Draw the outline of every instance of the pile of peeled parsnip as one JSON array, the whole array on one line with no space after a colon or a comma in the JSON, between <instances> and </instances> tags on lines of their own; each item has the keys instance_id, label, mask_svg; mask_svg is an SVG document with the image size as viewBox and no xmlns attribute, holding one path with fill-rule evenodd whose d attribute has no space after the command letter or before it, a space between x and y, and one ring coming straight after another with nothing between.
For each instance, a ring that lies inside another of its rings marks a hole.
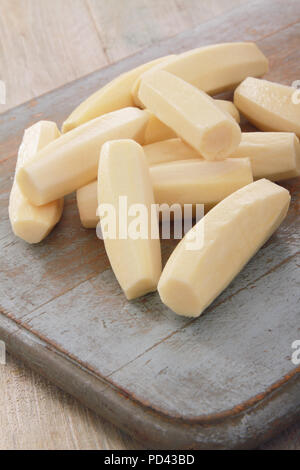
<instances>
[{"instance_id":1,"label":"pile of peeled parsnip","mask_svg":"<svg viewBox=\"0 0 300 470\"><path fill-rule=\"evenodd\" d=\"M215 299L277 228L285 217L290 203L290 192L273 182L300 176L300 105L295 88L261 79L268 70L268 60L255 44L239 42L218 44L156 59L119 76L82 102L63 123L61 134L54 122L41 121L26 129L19 151L9 205L9 217L14 234L29 243L38 243L46 237L60 219L63 209L63 196L77 190L77 203L82 226L94 229L100 221L106 251L117 280L129 300L157 290L163 303L179 315L198 316ZM159 233L159 214L151 209L156 205L205 205L205 214L185 235L176 247L162 271L160 240L153 232ZM129 232L120 234L118 228L124 209L119 206L120 198L126 198L129 225L137 215L136 204L153 217L143 236L130 236ZM240 112L260 131L246 133L240 132ZM107 212L111 206L115 210L116 228L107 231ZM211 97L234 88L234 102L219 100Z\"/></svg>"}]
</instances>

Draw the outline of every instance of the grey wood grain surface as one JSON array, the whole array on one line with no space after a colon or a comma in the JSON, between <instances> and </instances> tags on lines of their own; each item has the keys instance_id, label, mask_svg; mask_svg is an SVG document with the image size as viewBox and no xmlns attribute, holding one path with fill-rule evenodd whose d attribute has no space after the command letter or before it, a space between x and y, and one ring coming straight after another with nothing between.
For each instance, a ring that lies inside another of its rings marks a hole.
<instances>
[{"instance_id":1,"label":"grey wood grain surface","mask_svg":"<svg viewBox=\"0 0 300 470\"><path fill-rule=\"evenodd\" d=\"M69 198L63 221L53 234L36 250L13 239L7 228L7 219L3 216L0 223L5 285L3 311L14 316L15 320L26 322L26 328L38 330L40 336L51 335L51 340L70 348L86 363L99 369L99 356L105 353L109 361L101 365L101 372L107 379L121 382L124 386L123 392L132 396L139 392L145 401L144 389L148 394L148 402L158 407L162 405L173 417L180 404L184 405L183 411L187 414L203 411L208 402L202 402L197 385L209 384L204 379L212 379L203 368L203 378L199 372L200 364L193 363L187 368L189 352L202 357L206 342L205 331L210 332L209 328L217 327L218 345L222 344L222 334L229 312L223 310L222 303L214 311L200 319L199 324L205 323L205 329L176 318L170 312L159 310L156 296L148 296L142 306L135 302L130 309L124 302L108 268L108 264L104 252L95 236L80 228L73 200ZM89 93L101 80L106 81L115 74L149 58L165 53L168 49L181 50L205 43L226 40L226 24L219 27L220 38L212 39L217 20L212 20L209 24L175 38L70 86L57 91L42 100L21 107L0 118L6 133L1 145L2 167L4 177L1 203L4 208L11 182L8 176L12 174L15 154L23 127L41 116L61 120L65 117L60 110L74 105L80 94ZM296 275L291 267L297 244L291 223L285 232L265 247L249 272L242 272L242 292L239 296L240 307L251 303L253 292L248 289L256 279L262 291L255 289L264 309L264 295L270 283L263 284L268 277L268 268L273 269L272 279L274 291L284 289L280 277L276 282L277 262L284 278L292 275L292 281L286 285L294 285ZM276 316L259 316L258 311L252 312L253 323L247 309L243 321L250 336L255 333L253 325L262 326L261 336L253 335L256 347L250 350L242 348L244 363L239 364L241 372L250 370L253 378L258 369L262 374L258 382L251 381L249 395L255 392L255 387L263 388L276 376L271 357L263 353L258 362L250 355L256 352L264 353L262 342L265 337L267 323L274 322L273 334L267 338L271 345L281 339L281 330L287 333L295 320L299 319L296 304L290 304L291 324L282 323L282 310L274 300L273 291L268 297L268 312L276 311ZM293 80L298 70L299 59L297 44L299 25L293 24L286 28L280 22L281 17L278 13L276 20L262 39L260 29L244 33L247 39L256 39L260 45L271 57L271 61L279 67L274 70L277 80L284 82ZM172 362L175 342L175 351L185 351L186 333L193 348L181 356L183 360L181 367L191 379L181 376L184 384L194 386L195 402L184 399L191 391L190 387L178 391L178 381L172 384L173 375L160 369L161 355L157 351L158 345L168 366ZM170 375L167 383L177 387L175 396L162 396L155 387L149 388L144 380L154 376L158 384L165 387L166 373ZM92 344L88 333L84 331L85 322L82 313L86 312L86 302L78 303L78 298L82 298L91 292L90 309L90 325L96 325ZM234 397L225 391L223 381L216 382L224 406L230 406ZM224 361L219 364L222 373L229 370L223 367L227 359L218 348L211 350L211 362L220 357ZM99 296L118 310L112 319L106 307L99 306ZM294 14L298 11L290 6L286 11L285 20L300 20ZM114 355L109 346L114 339L121 343L125 356L118 349ZM283 350L277 348L281 373L287 370L282 357ZM248 387L238 388L239 397L247 399ZM144 376L141 383L133 381L140 378L136 372L137 363ZM240 321L239 313L230 306L230 313L236 321ZM276 259L276 243L288 240L284 250L280 243ZM247 24L251 26L251 12L242 10L247 18ZM76 334L85 340L74 344ZM227 26L235 17L227 14ZM149 305L155 315L149 318ZM213 343L213 330L207 341ZM70 315L62 315L62 306ZM229 361L236 366L233 357L229 355ZM282 63L287 51L288 55L287 61ZM220 319L215 324L210 317ZM138 327L139 339L134 333ZM129 348L126 342L127 333L127 340L131 339ZM204 389L208 397L210 388ZM212 412L218 412L218 408L211 408ZM289 361L289 351L284 360ZM254 270L258 277L251 277ZM238 333L234 340L241 339ZM230 347L226 354L234 351ZM288 301L295 301L291 295ZM12 252L17 256L9 257ZM172 247L166 246L166 252Z\"/></svg>"}]
</instances>

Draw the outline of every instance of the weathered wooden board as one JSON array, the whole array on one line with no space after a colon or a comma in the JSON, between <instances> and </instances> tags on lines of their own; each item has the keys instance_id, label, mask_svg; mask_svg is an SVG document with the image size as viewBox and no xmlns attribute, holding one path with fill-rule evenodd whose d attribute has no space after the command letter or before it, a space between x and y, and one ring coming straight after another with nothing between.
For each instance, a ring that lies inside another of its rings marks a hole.
<instances>
[{"instance_id":1,"label":"weathered wooden board","mask_svg":"<svg viewBox=\"0 0 300 470\"><path fill-rule=\"evenodd\" d=\"M0 284L0 338L6 342L8 349L58 385L150 447L176 448L230 448L253 447L300 416L300 370L291 361L292 343L300 337L299 280L299 181L293 180L284 184L292 192L293 202L286 221L233 282L199 319L179 318L160 303L157 293L129 303L122 294L109 266L102 242L97 239L95 233L81 228L73 196L68 197L62 220L46 240L37 246L29 246L14 237L9 226L7 207L17 149L25 127L42 118L60 122L82 98L121 72L154 57L211 43L235 40L255 40L271 59L269 78L288 84L300 77L299 55L300 11L298 1L255 2L166 41L161 44L10 111L0 116L0 146L1 150L0 181ZM171 242L165 242L163 248L165 259L175 245Z\"/></svg>"}]
</instances>

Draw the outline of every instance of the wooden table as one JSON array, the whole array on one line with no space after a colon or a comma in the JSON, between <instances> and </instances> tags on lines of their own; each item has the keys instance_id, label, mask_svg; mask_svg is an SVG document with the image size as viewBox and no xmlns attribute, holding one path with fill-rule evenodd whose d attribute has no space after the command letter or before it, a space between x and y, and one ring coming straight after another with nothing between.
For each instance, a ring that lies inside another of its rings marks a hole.
<instances>
[{"instance_id":1,"label":"wooden table","mask_svg":"<svg viewBox=\"0 0 300 470\"><path fill-rule=\"evenodd\" d=\"M115 62L163 39L169 37L242 5L244 0L130 0L32 0L0 0L0 79L5 80L7 91L7 103L0 106L1 113L23 102L78 78L104 66ZM6 366L0 366L0 449L140 449L141 445L81 405L77 401L25 367L8 355ZM300 424L289 429L262 447L266 449L300 449Z\"/></svg>"}]
</instances>

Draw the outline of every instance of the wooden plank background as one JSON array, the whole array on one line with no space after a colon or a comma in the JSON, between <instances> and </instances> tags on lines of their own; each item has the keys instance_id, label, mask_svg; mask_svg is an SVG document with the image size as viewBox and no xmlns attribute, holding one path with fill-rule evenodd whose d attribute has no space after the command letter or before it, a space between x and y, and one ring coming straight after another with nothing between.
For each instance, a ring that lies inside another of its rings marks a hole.
<instances>
[{"instance_id":1,"label":"wooden plank background","mask_svg":"<svg viewBox=\"0 0 300 470\"><path fill-rule=\"evenodd\" d=\"M7 103L0 106L0 113L21 103L137 52L142 49L222 14L251 1L242 0L32 0L0 0L0 79L5 81L7 88ZM77 401L37 375L9 356L6 366L0 366L0 449L136 449L142 446L82 406ZM262 447L265 448L300 449L300 425L296 425Z\"/></svg>"}]
</instances>

